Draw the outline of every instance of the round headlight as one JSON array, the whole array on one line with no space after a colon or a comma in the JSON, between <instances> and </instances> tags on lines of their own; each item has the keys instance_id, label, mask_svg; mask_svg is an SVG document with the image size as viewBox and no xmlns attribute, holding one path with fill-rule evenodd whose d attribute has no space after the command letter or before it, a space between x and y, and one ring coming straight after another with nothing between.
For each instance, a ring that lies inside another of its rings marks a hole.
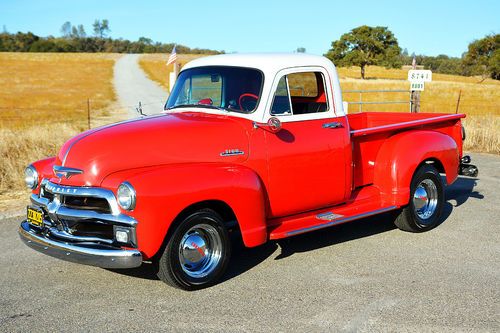
<instances>
[{"instance_id":1,"label":"round headlight","mask_svg":"<svg viewBox=\"0 0 500 333\"><path fill-rule=\"evenodd\" d=\"M26 186L30 189L34 189L37 187L38 183L38 174L35 168L31 165L29 165L25 170L25 182Z\"/></svg>"},{"instance_id":2,"label":"round headlight","mask_svg":"<svg viewBox=\"0 0 500 333\"><path fill-rule=\"evenodd\" d=\"M136 200L136 193L134 189L131 184L127 182L123 182L118 188L117 193L118 204L124 209L127 210L132 210L135 208Z\"/></svg>"}]
</instances>

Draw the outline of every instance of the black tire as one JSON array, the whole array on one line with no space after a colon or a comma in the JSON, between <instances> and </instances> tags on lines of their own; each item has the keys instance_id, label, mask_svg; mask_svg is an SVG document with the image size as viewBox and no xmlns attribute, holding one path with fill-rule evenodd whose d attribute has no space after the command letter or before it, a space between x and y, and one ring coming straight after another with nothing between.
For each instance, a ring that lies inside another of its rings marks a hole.
<instances>
[{"instance_id":1,"label":"black tire","mask_svg":"<svg viewBox=\"0 0 500 333\"><path fill-rule=\"evenodd\" d=\"M399 229L410 232L424 232L432 229L439 224L445 200L444 191L444 186L438 171L431 165L425 164L416 171L412 179L410 187L410 198L409 203L406 207L402 209L399 215L394 222Z\"/></svg>"},{"instance_id":2,"label":"black tire","mask_svg":"<svg viewBox=\"0 0 500 333\"><path fill-rule=\"evenodd\" d=\"M231 244L228 232L224 225L222 218L214 211L209 209L201 209L189 215L180 222L170 237L159 259L155 262L158 276L161 280L171 286L186 290L195 290L208 287L216 283L224 273L229 262L231 250Z\"/></svg>"}]
</instances>

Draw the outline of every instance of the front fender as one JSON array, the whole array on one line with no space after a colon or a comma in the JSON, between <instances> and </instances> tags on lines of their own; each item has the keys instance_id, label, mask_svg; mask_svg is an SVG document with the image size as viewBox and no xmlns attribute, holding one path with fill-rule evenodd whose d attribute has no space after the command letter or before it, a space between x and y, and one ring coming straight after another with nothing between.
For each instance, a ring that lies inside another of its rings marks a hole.
<instances>
[{"instance_id":1,"label":"front fender","mask_svg":"<svg viewBox=\"0 0 500 333\"><path fill-rule=\"evenodd\" d=\"M134 212L123 212L131 215L138 221L137 230L138 246L141 252L149 258L155 255L160 248L166 236L173 221L183 210L193 204L209 200L215 200L224 202L231 207L236 216L245 245L250 247L262 244L267 241L267 231L265 219L265 208L264 193L259 176L250 169L244 166L213 163L202 163L198 164L181 164L130 170L116 173L106 177L103 181L102 186L115 191L120 183L126 180L131 183L137 193L137 203Z\"/></svg>"},{"instance_id":2,"label":"front fender","mask_svg":"<svg viewBox=\"0 0 500 333\"><path fill-rule=\"evenodd\" d=\"M40 184L43 178L47 178L48 179L52 178L54 174L52 169L55 161L55 157L49 157L32 163L33 167L37 170L38 174L38 185L36 189L32 191L33 193L38 194L40 189Z\"/></svg>"},{"instance_id":3,"label":"front fender","mask_svg":"<svg viewBox=\"0 0 500 333\"><path fill-rule=\"evenodd\" d=\"M449 136L439 132L423 130L418 130L399 133L387 139L381 147L377 155L374 172L374 185L380 189L383 201L392 204L400 206L408 204L412 177L420 164L425 161L430 160L438 161L443 167L446 174L446 180L448 184L454 183L458 175L459 153L456 142Z\"/></svg>"}]
</instances>

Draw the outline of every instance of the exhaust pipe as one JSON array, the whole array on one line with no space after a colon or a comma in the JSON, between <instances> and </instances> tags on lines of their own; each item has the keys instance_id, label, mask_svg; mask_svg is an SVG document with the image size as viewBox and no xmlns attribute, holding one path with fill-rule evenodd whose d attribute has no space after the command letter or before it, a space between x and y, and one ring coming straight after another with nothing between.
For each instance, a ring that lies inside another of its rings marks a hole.
<instances>
[{"instance_id":1,"label":"exhaust pipe","mask_svg":"<svg viewBox=\"0 0 500 333\"><path fill-rule=\"evenodd\" d=\"M471 160L471 156L466 155L461 158L461 162L459 166L459 175L461 175L469 177L477 177L479 172L477 166L470 164Z\"/></svg>"}]
</instances>

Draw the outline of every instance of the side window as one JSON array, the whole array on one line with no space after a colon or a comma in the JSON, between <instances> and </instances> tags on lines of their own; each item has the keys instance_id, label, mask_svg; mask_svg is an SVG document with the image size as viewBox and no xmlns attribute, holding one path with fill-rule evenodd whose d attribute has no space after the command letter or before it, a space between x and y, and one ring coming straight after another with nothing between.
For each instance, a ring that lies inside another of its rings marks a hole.
<instances>
[{"instance_id":1,"label":"side window","mask_svg":"<svg viewBox=\"0 0 500 333\"><path fill-rule=\"evenodd\" d=\"M318 97L318 81L315 72L304 72L300 73L293 73L288 75L288 80L290 88L290 93L292 97ZM321 75L321 82L322 80L322 75L319 73L317 73ZM323 84L322 82L319 83Z\"/></svg>"},{"instance_id":2,"label":"side window","mask_svg":"<svg viewBox=\"0 0 500 333\"><path fill-rule=\"evenodd\" d=\"M299 72L292 73L282 77L279 82L275 95L271 112L272 115L294 114L292 115L316 113L328 111L328 102L325 87L325 80L322 72Z\"/></svg>"},{"instance_id":3,"label":"side window","mask_svg":"<svg viewBox=\"0 0 500 333\"><path fill-rule=\"evenodd\" d=\"M274 115L282 115L291 114L290 98L289 97L286 76L283 76L280 80L277 87L273 101L272 105L271 114Z\"/></svg>"}]
</instances>

